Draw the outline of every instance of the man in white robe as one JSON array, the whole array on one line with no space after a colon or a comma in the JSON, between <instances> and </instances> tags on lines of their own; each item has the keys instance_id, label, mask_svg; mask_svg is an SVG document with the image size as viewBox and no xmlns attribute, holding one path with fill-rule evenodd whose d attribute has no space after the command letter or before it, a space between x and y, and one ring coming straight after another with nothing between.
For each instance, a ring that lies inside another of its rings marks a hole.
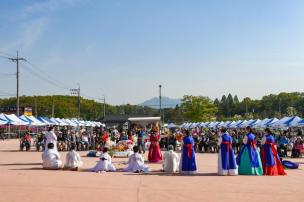
<instances>
[{"instance_id":1,"label":"man in white robe","mask_svg":"<svg viewBox=\"0 0 304 202\"><path fill-rule=\"evenodd\" d=\"M46 169L58 169L62 168L62 161L60 160L60 156L57 150L55 148L54 150L54 145L53 143L49 143L47 146L48 149L43 152L42 156L43 164L43 168Z\"/></svg>"},{"instance_id":2,"label":"man in white robe","mask_svg":"<svg viewBox=\"0 0 304 202\"><path fill-rule=\"evenodd\" d=\"M129 157L128 164L127 168L124 169L125 172L133 172L137 173L142 172L148 172L149 170L148 165L147 167L144 163L144 159L142 155L140 154L139 153L139 148L136 146L133 147L134 154L133 154Z\"/></svg>"},{"instance_id":3,"label":"man in white robe","mask_svg":"<svg viewBox=\"0 0 304 202\"><path fill-rule=\"evenodd\" d=\"M164 153L164 157L163 168L164 172L166 172L173 173L178 172L179 164L179 158L177 153L173 151L174 147L171 145L168 146L168 151Z\"/></svg>"},{"instance_id":4,"label":"man in white robe","mask_svg":"<svg viewBox=\"0 0 304 202\"><path fill-rule=\"evenodd\" d=\"M68 152L66 156L65 168L67 169L76 170L83 165L83 163L79 154L75 151L76 145L73 144L71 147L71 151Z\"/></svg>"},{"instance_id":5,"label":"man in white robe","mask_svg":"<svg viewBox=\"0 0 304 202\"><path fill-rule=\"evenodd\" d=\"M116 169L114 165L112 164L111 157L108 153L108 149L106 146L103 150L102 154L101 154L99 162L96 164L94 168L90 169L90 171L95 172L105 172L109 171L113 172L117 170Z\"/></svg>"}]
</instances>

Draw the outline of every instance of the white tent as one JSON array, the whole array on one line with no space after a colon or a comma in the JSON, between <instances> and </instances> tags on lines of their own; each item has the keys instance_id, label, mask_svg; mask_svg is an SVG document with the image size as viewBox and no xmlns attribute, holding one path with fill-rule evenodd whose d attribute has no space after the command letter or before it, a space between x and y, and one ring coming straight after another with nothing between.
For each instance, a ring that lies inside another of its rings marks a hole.
<instances>
[{"instance_id":1,"label":"white tent","mask_svg":"<svg viewBox=\"0 0 304 202\"><path fill-rule=\"evenodd\" d=\"M30 124L30 122L28 122L24 121L19 118L14 114L9 114L11 115L4 115L9 122L9 124L15 125L19 126L17 125L21 125L25 126Z\"/></svg>"},{"instance_id":2,"label":"white tent","mask_svg":"<svg viewBox=\"0 0 304 202\"><path fill-rule=\"evenodd\" d=\"M9 122L7 120L0 119L0 125L5 125Z\"/></svg>"},{"instance_id":3,"label":"white tent","mask_svg":"<svg viewBox=\"0 0 304 202\"><path fill-rule=\"evenodd\" d=\"M23 115L19 117L21 120L29 122L29 125L36 126L45 126L46 124L40 121L33 116L27 116Z\"/></svg>"},{"instance_id":4,"label":"white tent","mask_svg":"<svg viewBox=\"0 0 304 202\"><path fill-rule=\"evenodd\" d=\"M284 124L284 123L288 121L288 119L289 121L291 117L285 117L271 124L269 124L270 127L275 128L283 128L287 126Z\"/></svg>"},{"instance_id":5,"label":"white tent","mask_svg":"<svg viewBox=\"0 0 304 202\"><path fill-rule=\"evenodd\" d=\"M266 124L272 119L266 118L262 120L258 123L253 126L253 128L265 128Z\"/></svg>"},{"instance_id":6,"label":"white tent","mask_svg":"<svg viewBox=\"0 0 304 202\"><path fill-rule=\"evenodd\" d=\"M292 117L290 118L292 119L290 119L284 123L286 126L287 127L297 127L300 125L298 124L302 119L300 117L296 116Z\"/></svg>"}]
</instances>

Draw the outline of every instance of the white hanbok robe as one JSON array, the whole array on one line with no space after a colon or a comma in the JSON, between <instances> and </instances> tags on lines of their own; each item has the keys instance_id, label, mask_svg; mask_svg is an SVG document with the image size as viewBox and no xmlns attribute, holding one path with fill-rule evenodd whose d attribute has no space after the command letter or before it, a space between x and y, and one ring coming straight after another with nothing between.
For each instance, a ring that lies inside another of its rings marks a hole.
<instances>
[{"instance_id":1,"label":"white hanbok robe","mask_svg":"<svg viewBox=\"0 0 304 202\"><path fill-rule=\"evenodd\" d=\"M94 168L91 169L92 172L109 171L116 171L116 169L114 165L112 164L111 157L108 153L102 153L100 157L100 160L99 161Z\"/></svg>"},{"instance_id":2,"label":"white hanbok robe","mask_svg":"<svg viewBox=\"0 0 304 202\"><path fill-rule=\"evenodd\" d=\"M57 137L53 131L48 131L45 136L46 140L46 144L45 146L47 151L48 148L47 147L49 143L53 143L54 145L54 149L57 150Z\"/></svg>"},{"instance_id":3,"label":"white hanbok robe","mask_svg":"<svg viewBox=\"0 0 304 202\"><path fill-rule=\"evenodd\" d=\"M166 172L173 173L178 172L179 166L179 158L177 153L171 150L166 152L165 151L164 155L163 170Z\"/></svg>"},{"instance_id":4,"label":"white hanbok robe","mask_svg":"<svg viewBox=\"0 0 304 202\"><path fill-rule=\"evenodd\" d=\"M72 169L81 167L83 164L83 163L80 156L76 151L73 150L69 152L66 155L66 157L65 168L69 168Z\"/></svg>"},{"instance_id":5,"label":"white hanbok robe","mask_svg":"<svg viewBox=\"0 0 304 202\"><path fill-rule=\"evenodd\" d=\"M50 150L46 150L42 153L43 167L43 168L48 169L58 169L62 167L62 161L60 160L60 156L57 150L53 149L48 149Z\"/></svg>"},{"instance_id":6,"label":"white hanbok robe","mask_svg":"<svg viewBox=\"0 0 304 202\"><path fill-rule=\"evenodd\" d=\"M125 172L135 172L139 171L148 172L149 170L148 165L147 167L144 163L144 159L143 156L138 153L135 153L133 154L129 157L128 164L127 168L124 169Z\"/></svg>"}]
</instances>

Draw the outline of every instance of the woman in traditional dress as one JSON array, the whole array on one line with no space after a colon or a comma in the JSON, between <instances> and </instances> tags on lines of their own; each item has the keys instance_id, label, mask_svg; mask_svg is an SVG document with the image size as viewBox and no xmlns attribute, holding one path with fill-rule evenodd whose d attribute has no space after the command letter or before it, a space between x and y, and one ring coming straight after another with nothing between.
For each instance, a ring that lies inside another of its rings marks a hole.
<instances>
[{"instance_id":1,"label":"woman in traditional dress","mask_svg":"<svg viewBox=\"0 0 304 202\"><path fill-rule=\"evenodd\" d=\"M232 146L233 139L232 138L228 133L226 129L222 128L220 131L220 136L218 142L218 143L220 147L218 158L218 174L221 175L236 175L238 174L235 157L234 156L234 150Z\"/></svg>"},{"instance_id":2,"label":"woman in traditional dress","mask_svg":"<svg viewBox=\"0 0 304 202\"><path fill-rule=\"evenodd\" d=\"M196 164L195 154L194 145L194 140L192 136L190 135L189 131L186 131L186 135L183 139L183 143L182 150L180 168L180 173L185 174L192 174L196 173L197 169Z\"/></svg>"},{"instance_id":3,"label":"woman in traditional dress","mask_svg":"<svg viewBox=\"0 0 304 202\"><path fill-rule=\"evenodd\" d=\"M275 144L275 140L273 135L269 128L266 128L265 131L265 135L262 140L262 145L261 156L264 174L265 175L277 176L278 175L286 175L285 171L278 154Z\"/></svg>"},{"instance_id":4,"label":"woman in traditional dress","mask_svg":"<svg viewBox=\"0 0 304 202\"><path fill-rule=\"evenodd\" d=\"M162 160L162 154L160 148L159 142L160 138L160 136L157 129L153 129L150 136L150 143L148 158L149 162L154 163L156 163Z\"/></svg>"},{"instance_id":5,"label":"woman in traditional dress","mask_svg":"<svg viewBox=\"0 0 304 202\"><path fill-rule=\"evenodd\" d=\"M263 171L261 159L258 151L256 147L255 135L252 132L251 128L248 126L246 129L247 133L244 138L243 141L244 145L241 149L240 153L237 158L238 169L238 173L241 175L263 175Z\"/></svg>"}]
</instances>

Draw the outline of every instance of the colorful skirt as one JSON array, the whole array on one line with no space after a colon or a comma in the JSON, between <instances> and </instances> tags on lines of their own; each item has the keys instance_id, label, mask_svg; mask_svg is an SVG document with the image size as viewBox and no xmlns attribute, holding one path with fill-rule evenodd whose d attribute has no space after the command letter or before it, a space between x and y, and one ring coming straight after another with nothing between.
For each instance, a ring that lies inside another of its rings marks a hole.
<instances>
[{"instance_id":1,"label":"colorful skirt","mask_svg":"<svg viewBox=\"0 0 304 202\"><path fill-rule=\"evenodd\" d=\"M240 164L238 168L238 171L239 175L256 175L260 176L263 175L263 171L261 159L259 154L257 151L257 156L259 164L259 167L252 167L249 155L248 149L246 147L243 152L241 157L240 158Z\"/></svg>"}]
</instances>

